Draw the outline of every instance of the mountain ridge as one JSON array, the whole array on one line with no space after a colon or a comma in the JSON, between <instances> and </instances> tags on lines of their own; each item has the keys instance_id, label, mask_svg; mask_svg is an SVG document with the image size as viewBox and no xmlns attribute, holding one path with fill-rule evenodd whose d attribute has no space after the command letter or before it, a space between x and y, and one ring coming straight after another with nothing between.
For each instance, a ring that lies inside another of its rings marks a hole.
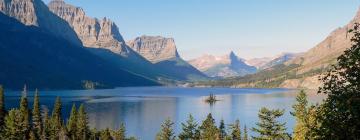
<instances>
[{"instance_id":1,"label":"mountain ridge","mask_svg":"<svg viewBox=\"0 0 360 140\"><path fill-rule=\"evenodd\" d=\"M20 22L16 19L8 16L0 12L0 36L7 36L7 38L0 38L0 63L2 67L0 70L0 83L7 87L9 89L20 90L23 86L25 84L41 89L73 89L96 88L110 88L120 86L154 86L159 84L153 81L132 74L115 67L81 47L76 46L69 41L58 37L47 31L36 26L27 26Z\"/></svg>"}]
</instances>

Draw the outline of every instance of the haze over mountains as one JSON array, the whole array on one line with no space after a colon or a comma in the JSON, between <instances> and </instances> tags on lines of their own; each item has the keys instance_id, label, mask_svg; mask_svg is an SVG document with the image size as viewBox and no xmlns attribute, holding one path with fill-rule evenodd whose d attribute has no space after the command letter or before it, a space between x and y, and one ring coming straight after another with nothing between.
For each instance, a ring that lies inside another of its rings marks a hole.
<instances>
[{"instance_id":1,"label":"haze over mountains","mask_svg":"<svg viewBox=\"0 0 360 140\"><path fill-rule=\"evenodd\" d=\"M238 57L232 50L229 54L221 56L215 56L207 54L195 59L189 61L189 63L198 69L206 74L211 77L216 77L225 78L229 77L242 76L255 73L258 71L272 67L276 65L282 64L291 59L299 55L294 53L285 53L278 55L274 57L256 58L248 60Z\"/></svg>"},{"instance_id":2,"label":"haze over mountains","mask_svg":"<svg viewBox=\"0 0 360 140\"><path fill-rule=\"evenodd\" d=\"M244 87L271 87L294 88L307 88L316 89L323 84L319 81L319 77L330 68L330 66L337 63L337 57L344 53L344 51L352 46L350 40L351 36L348 32L349 29L353 28L355 23L360 23L360 8L354 18L346 25L340 28L335 29L331 34L313 48L304 53L298 54L294 57L280 65L276 65L260 71L254 74L242 77L230 78L222 80L217 81L213 81L207 84L211 86L221 86Z\"/></svg>"}]
</instances>

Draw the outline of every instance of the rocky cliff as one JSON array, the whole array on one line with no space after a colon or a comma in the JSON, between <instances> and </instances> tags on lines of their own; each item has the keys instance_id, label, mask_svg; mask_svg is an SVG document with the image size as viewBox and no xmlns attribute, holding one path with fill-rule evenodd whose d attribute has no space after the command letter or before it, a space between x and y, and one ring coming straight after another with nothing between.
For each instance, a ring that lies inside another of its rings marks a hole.
<instances>
[{"instance_id":1,"label":"rocky cliff","mask_svg":"<svg viewBox=\"0 0 360 140\"><path fill-rule=\"evenodd\" d=\"M202 73L182 59L178 53L174 39L170 38L167 38L159 36L141 36L127 42L128 46L145 58L151 62L157 67L162 70L164 74L174 77L178 77L181 80L200 80L207 79L207 76Z\"/></svg>"},{"instance_id":2,"label":"rocky cliff","mask_svg":"<svg viewBox=\"0 0 360 140\"><path fill-rule=\"evenodd\" d=\"M122 37L116 24L109 19L105 18L100 19L88 17L83 9L79 7L76 7L66 3L62 0L52 0L48 5L50 10L57 15L63 19L67 21L74 30L81 40L86 47L99 48L107 49L111 51L125 56L132 52L126 45Z\"/></svg>"},{"instance_id":3,"label":"rocky cliff","mask_svg":"<svg viewBox=\"0 0 360 140\"><path fill-rule=\"evenodd\" d=\"M226 77L243 76L247 74L251 74L256 72L256 67L247 65L244 60L238 57L234 52L230 52L228 55L220 56L205 55L199 58L195 59L189 61L189 63L198 69L206 74L211 77Z\"/></svg>"},{"instance_id":4,"label":"rocky cliff","mask_svg":"<svg viewBox=\"0 0 360 140\"><path fill-rule=\"evenodd\" d=\"M51 12L49 10L47 6L40 0L0 0L0 11L6 15L12 17L16 19L22 23L29 26L36 26L59 37L63 38L79 46L83 44L81 42L76 34L69 25L68 23Z\"/></svg>"},{"instance_id":5,"label":"rocky cliff","mask_svg":"<svg viewBox=\"0 0 360 140\"><path fill-rule=\"evenodd\" d=\"M174 58L178 58L180 57L177 51L177 49L173 38L166 38L159 36L141 36L127 42L127 43L130 47L148 60L152 62L153 63L155 63Z\"/></svg>"}]
</instances>

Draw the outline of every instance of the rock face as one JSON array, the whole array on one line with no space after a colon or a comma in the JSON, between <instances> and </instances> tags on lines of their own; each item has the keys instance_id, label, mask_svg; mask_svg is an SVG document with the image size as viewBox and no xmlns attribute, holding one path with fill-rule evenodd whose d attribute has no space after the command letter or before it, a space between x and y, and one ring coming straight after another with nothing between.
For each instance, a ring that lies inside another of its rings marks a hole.
<instances>
[{"instance_id":1,"label":"rock face","mask_svg":"<svg viewBox=\"0 0 360 140\"><path fill-rule=\"evenodd\" d=\"M176 47L174 39L170 38L167 38L159 36L141 36L127 42L128 46L145 58L154 64L155 66L163 71L163 73L171 77L176 77L180 80L200 80L207 79L207 76L202 73L182 59L178 53Z\"/></svg>"},{"instance_id":2,"label":"rock face","mask_svg":"<svg viewBox=\"0 0 360 140\"><path fill-rule=\"evenodd\" d=\"M206 74L211 77L226 77L243 76L247 74L251 74L256 72L256 67L252 66L250 66L244 62L245 61L237 56L236 56L234 52L232 52L227 55L221 56L219 56L205 55L199 58L195 59L189 61L189 63L198 69Z\"/></svg>"},{"instance_id":3,"label":"rock face","mask_svg":"<svg viewBox=\"0 0 360 140\"><path fill-rule=\"evenodd\" d=\"M77 34L83 43L86 47L99 48L107 49L111 51L125 56L130 53L131 50L127 47L123 38L120 33L118 28L115 23L110 20L106 18L100 19L92 18L87 16L82 8L73 6L65 3L63 0L52 0L48 5L50 10L57 15L63 19L67 21Z\"/></svg>"},{"instance_id":4,"label":"rock face","mask_svg":"<svg viewBox=\"0 0 360 140\"><path fill-rule=\"evenodd\" d=\"M49 11L48 7L40 0L0 0L0 11L6 15L12 17L16 19L22 23L29 26L36 26L49 32L57 36L65 39L79 46L83 44L81 42L78 38L76 34L68 24L68 23Z\"/></svg>"},{"instance_id":5,"label":"rock face","mask_svg":"<svg viewBox=\"0 0 360 140\"><path fill-rule=\"evenodd\" d=\"M162 61L180 57L177 51L176 45L175 44L174 39L170 38L166 38L159 36L141 36L127 42L127 43L130 47L148 60L153 63L161 62Z\"/></svg>"}]
</instances>

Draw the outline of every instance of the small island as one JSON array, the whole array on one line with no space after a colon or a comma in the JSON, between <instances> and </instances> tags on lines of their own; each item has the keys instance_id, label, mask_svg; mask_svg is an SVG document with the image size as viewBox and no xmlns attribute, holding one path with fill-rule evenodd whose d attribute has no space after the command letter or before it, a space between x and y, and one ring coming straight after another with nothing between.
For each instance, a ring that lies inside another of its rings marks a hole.
<instances>
[{"instance_id":1,"label":"small island","mask_svg":"<svg viewBox=\"0 0 360 140\"><path fill-rule=\"evenodd\" d=\"M210 94L205 101L206 102L212 105L213 104L217 102L218 101L220 100L217 100L215 95L214 94Z\"/></svg>"}]
</instances>

